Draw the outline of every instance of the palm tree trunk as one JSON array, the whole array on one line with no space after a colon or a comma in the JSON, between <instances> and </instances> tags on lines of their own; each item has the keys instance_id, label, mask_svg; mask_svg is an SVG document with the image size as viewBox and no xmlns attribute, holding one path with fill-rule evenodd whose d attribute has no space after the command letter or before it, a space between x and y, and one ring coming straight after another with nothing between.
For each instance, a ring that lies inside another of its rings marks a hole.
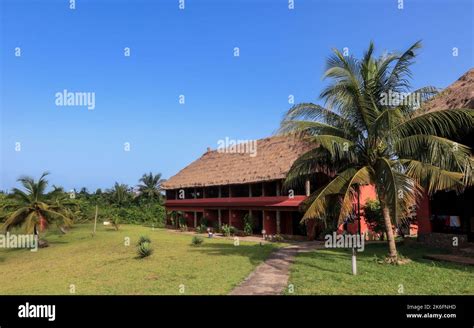
<instances>
[{"instance_id":1,"label":"palm tree trunk","mask_svg":"<svg viewBox=\"0 0 474 328\"><path fill-rule=\"evenodd\" d=\"M390 214L390 211L388 207L383 203L382 204L383 208L382 209L387 236L387 238L389 249L389 256L391 261L396 261L398 256L396 246L393 230Z\"/></svg>"},{"instance_id":2,"label":"palm tree trunk","mask_svg":"<svg viewBox=\"0 0 474 328\"><path fill-rule=\"evenodd\" d=\"M46 229L47 225L47 222L44 217L40 214L39 215L39 231L42 232Z\"/></svg>"}]
</instances>

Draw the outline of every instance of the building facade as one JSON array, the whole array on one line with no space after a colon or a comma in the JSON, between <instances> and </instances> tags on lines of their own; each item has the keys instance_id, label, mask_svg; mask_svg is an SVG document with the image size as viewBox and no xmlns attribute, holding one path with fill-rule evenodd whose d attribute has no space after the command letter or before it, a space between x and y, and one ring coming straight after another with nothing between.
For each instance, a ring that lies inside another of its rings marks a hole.
<instances>
[{"instance_id":1,"label":"building facade","mask_svg":"<svg viewBox=\"0 0 474 328\"><path fill-rule=\"evenodd\" d=\"M284 136L277 136L256 141L256 153L238 152L229 149L208 151L199 158L163 184L166 194L166 208L168 215L168 223L177 227L179 218L171 222L172 212L179 213L187 227L194 228L202 224L216 229L224 224L232 226L239 230L244 230L246 216L251 216L253 223L253 235L279 235L292 238L313 238L317 231L314 220L301 223L303 215L301 205L308 196L329 178L322 174L291 188L284 186L284 180L294 161L314 146L295 138ZM361 188L361 201L363 206L367 197L374 198L374 189L367 186ZM353 230L360 226L363 233L368 228L362 218L361 224L348 226Z\"/></svg>"}]
</instances>

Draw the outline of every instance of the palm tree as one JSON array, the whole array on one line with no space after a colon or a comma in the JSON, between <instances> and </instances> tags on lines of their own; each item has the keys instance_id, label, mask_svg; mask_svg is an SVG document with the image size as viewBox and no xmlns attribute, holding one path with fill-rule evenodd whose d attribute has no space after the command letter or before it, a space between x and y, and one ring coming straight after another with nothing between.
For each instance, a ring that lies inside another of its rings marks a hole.
<instances>
[{"instance_id":1,"label":"palm tree","mask_svg":"<svg viewBox=\"0 0 474 328\"><path fill-rule=\"evenodd\" d=\"M116 181L114 187L111 191L111 195L112 197L111 199L112 203L118 206L122 206L128 202L130 197L129 189L128 185L124 184L120 184Z\"/></svg>"},{"instance_id":2,"label":"palm tree","mask_svg":"<svg viewBox=\"0 0 474 328\"><path fill-rule=\"evenodd\" d=\"M422 191L431 194L439 190L452 189L459 192L473 183L472 169L473 165L470 150L467 146L454 142L449 138L458 138L474 126L474 111L469 109L444 110L435 112L425 112L420 105L438 92L435 87L426 87L410 92L411 65L421 44L417 42L402 54L394 53L374 58L374 44L370 44L362 59L343 56L337 49L328 59L324 79L330 79L330 83L322 92L320 96L325 102L327 108L311 103L297 104L287 112L281 123L280 133L296 135L320 146L302 155L293 165L285 181L287 188L300 183L319 172L323 172L333 177L330 181L319 188L307 200L303 219L323 219L327 214L336 212L336 219L339 225L350 213L357 186L369 184L375 186L377 197L381 204L388 240L389 251L388 262L398 263L398 256L392 227L406 216Z\"/></svg>"},{"instance_id":3,"label":"palm tree","mask_svg":"<svg viewBox=\"0 0 474 328\"><path fill-rule=\"evenodd\" d=\"M45 192L48 183L45 178L50 173L44 172L37 182L32 177L22 177L18 179L26 191L14 188L9 196L12 202L4 207L9 212L3 225L3 229L7 231L16 226L24 226L27 233L38 233L38 225L41 232L49 223L56 222L71 226L72 222L71 212L64 203L57 199L50 198Z\"/></svg>"},{"instance_id":4,"label":"palm tree","mask_svg":"<svg viewBox=\"0 0 474 328\"><path fill-rule=\"evenodd\" d=\"M138 181L142 183L137 186L141 197L152 201L156 199L157 200L161 200L162 195L161 192L161 185L165 180L161 178L161 173L157 173L155 176L152 172L145 174Z\"/></svg>"}]
</instances>

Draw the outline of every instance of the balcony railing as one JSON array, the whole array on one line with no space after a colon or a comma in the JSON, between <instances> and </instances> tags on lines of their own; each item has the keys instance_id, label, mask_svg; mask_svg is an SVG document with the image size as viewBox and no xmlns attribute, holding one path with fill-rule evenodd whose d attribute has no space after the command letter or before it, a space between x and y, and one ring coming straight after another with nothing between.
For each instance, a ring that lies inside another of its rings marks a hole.
<instances>
[{"instance_id":1,"label":"balcony railing","mask_svg":"<svg viewBox=\"0 0 474 328\"><path fill-rule=\"evenodd\" d=\"M258 197L233 197L211 198L172 199L166 200L165 205L168 207L213 207L217 208L248 207L273 207L277 208L286 207L292 207L296 208L308 197L304 196L296 196L292 197L286 196L263 196Z\"/></svg>"}]
</instances>

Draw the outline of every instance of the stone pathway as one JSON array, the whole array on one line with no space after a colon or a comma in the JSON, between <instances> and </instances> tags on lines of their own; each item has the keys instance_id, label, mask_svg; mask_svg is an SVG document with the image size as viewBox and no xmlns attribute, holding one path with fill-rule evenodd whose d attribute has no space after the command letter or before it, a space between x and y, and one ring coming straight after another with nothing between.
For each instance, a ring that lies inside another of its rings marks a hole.
<instances>
[{"instance_id":1,"label":"stone pathway","mask_svg":"<svg viewBox=\"0 0 474 328\"><path fill-rule=\"evenodd\" d=\"M312 242L299 242L287 247L282 248L272 253L266 261L258 266L241 284L231 291L229 295L278 295L283 293L288 284L289 270L290 265L294 260L295 255L299 252L304 252L313 250L319 248L323 248L323 242L310 241Z\"/></svg>"}]
</instances>

